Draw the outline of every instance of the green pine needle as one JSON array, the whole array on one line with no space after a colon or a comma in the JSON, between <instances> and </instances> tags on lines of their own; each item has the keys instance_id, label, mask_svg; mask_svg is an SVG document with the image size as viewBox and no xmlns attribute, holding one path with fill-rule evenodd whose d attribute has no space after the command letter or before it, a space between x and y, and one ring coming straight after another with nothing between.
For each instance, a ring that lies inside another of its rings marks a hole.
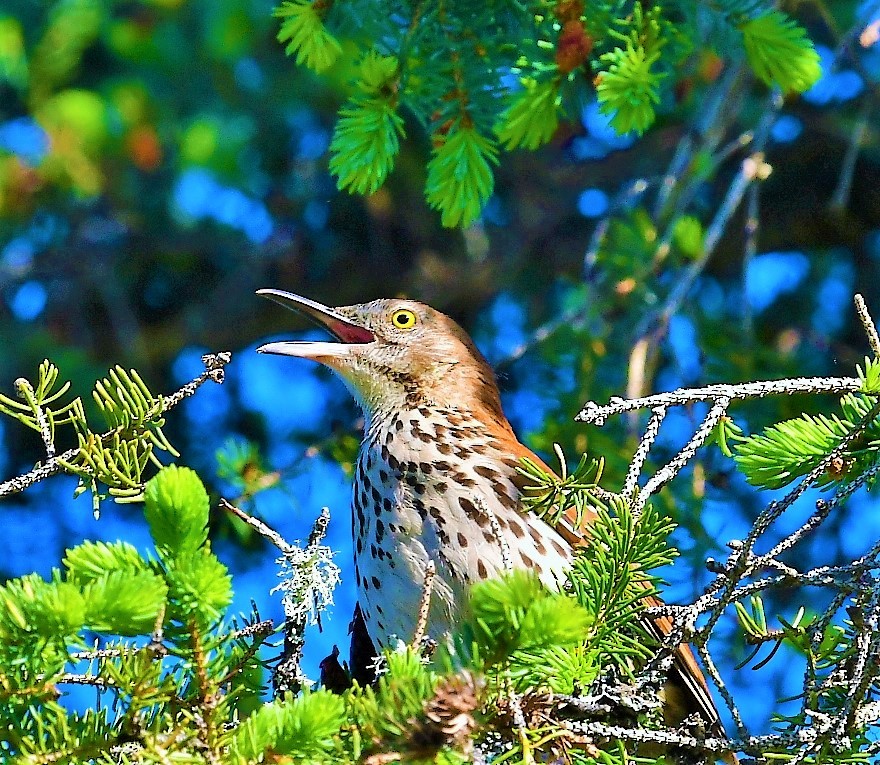
<instances>
[{"instance_id":1,"label":"green pine needle","mask_svg":"<svg viewBox=\"0 0 880 765\"><path fill-rule=\"evenodd\" d=\"M573 599L566 595L547 591L534 573L522 570L514 570L500 578L487 580L474 585L470 593L470 608L473 615L474 637L486 657L496 661L518 650L538 650L556 645L573 645L580 642L592 620L589 614Z\"/></svg>"},{"instance_id":2,"label":"green pine needle","mask_svg":"<svg viewBox=\"0 0 880 765\"><path fill-rule=\"evenodd\" d=\"M324 72L333 64L342 52L341 44L324 26L322 19L311 0L286 0L281 6L274 9L273 15L284 19L277 36L279 42L288 42L286 49L287 56L296 54L296 63L307 67L318 73Z\"/></svg>"},{"instance_id":3,"label":"green pine needle","mask_svg":"<svg viewBox=\"0 0 880 765\"><path fill-rule=\"evenodd\" d=\"M147 483L145 491L145 515L160 555L173 557L193 553L206 543L209 508L209 498L202 482L191 469L172 465L162 470Z\"/></svg>"},{"instance_id":4,"label":"green pine needle","mask_svg":"<svg viewBox=\"0 0 880 765\"><path fill-rule=\"evenodd\" d=\"M91 630L129 636L133 636L151 632L160 611L164 606L168 595L168 589L162 578L151 572L146 571L134 573L119 570L109 573L89 583L83 590L84 601L86 605L85 624Z\"/></svg>"},{"instance_id":5,"label":"green pine needle","mask_svg":"<svg viewBox=\"0 0 880 765\"><path fill-rule=\"evenodd\" d=\"M823 461L861 421L869 415L876 402L876 397L859 394L847 394L840 399L841 415L808 414L772 425L761 433L742 440L735 448L735 459L749 482L761 488L778 489L807 474ZM856 476L880 462L880 417L875 417L849 445L838 466L833 466L816 482L821 486ZM865 389L872 391L878 379L878 363L866 359L864 372L859 368L858 373Z\"/></svg>"},{"instance_id":6,"label":"green pine needle","mask_svg":"<svg viewBox=\"0 0 880 765\"><path fill-rule=\"evenodd\" d=\"M735 447L735 460L749 482L753 485L770 489L782 488L811 470L838 445L849 429L849 425L836 416L814 415L805 414L800 417L774 424L766 429L763 433L752 436Z\"/></svg>"},{"instance_id":7,"label":"green pine needle","mask_svg":"<svg viewBox=\"0 0 880 765\"><path fill-rule=\"evenodd\" d=\"M559 92L559 83L555 80L539 84L533 78L525 78L522 82L524 89L511 97L509 104L495 128L496 136L507 151L517 148L536 149L550 140L556 132L559 122L559 112L561 105L561 96Z\"/></svg>"},{"instance_id":8,"label":"green pine needle","mask_svg":"<svg viewBox=\"0 0 880 765\"><path fill-rule=\"evenodd\" d=\"M209 624L218 620L232 601L232 594L231 578L225 565L212 553L204 548L193 554L177 558L167 563L166 575L172 600L171 614L185 620L194 619L203 624Z\"/></svg>"},{"instance_id":9,"label":"green pine needle","mask_svg":"<svg viewBox=\"0 0 880 765\"><path fill-rule=\"evenodd\" d=\"M323 762L334 746L334 735L338 733L344 721L344 703L341 697L324 690L319 690L293 699L266 704L244 721L235 731L232 743L232 762L245 763L260 761L274 761L285 755L297 755L297 761Z\"/></svg>"},{"instance_id":10,"label":"green pine needle","mask_svg":"<svg viewBox=\"0 0 880 765\"><path fill-rule=\"evenodd\" d=\"M767 13L747 21L740 26L743 36L743 43L749 63L757 76L768 86L778 86L785 92L802 92L810 88L822 76L819 56L803 28L781 11L772 10Z\"/></svg>"},{"instance_id":11,"label":"green pine needle","mask_svg":"<svg viewBox=\"0 0 880 765\"><path fill-rule=\"evenodd\" d=\"M497 164L497 148L494 141L483 136L473 127L465 127L460 125L452 130L440 146L434 150L434 154L428 165L428 175L426 185L426 198L431 207L440 211L442 224L447 227L468 226L476 220L494 188L494 181L491 164Z\"/></svg>"},{"instance_id":12,"label":"green pine needle","mask_svg":"<svg viewBox=\"0 0 880 765\"><path fill-rule=\"evenodd\" d=\"M643 46L628 41L625 49L619 47L602 56L602 60L608 62L608 69L600 74L597 94L601 113L611 115L611 125L618 133L623 134L633 131L642 134L655 121L655 106L660 100L658 89L664 74L651 71L660 56L659 50L649 54Z\"/></svg>"},{"instance_id":13,"label":"green pine needle","mask_svg":"<svg viewBox=\"0 0 880 765\"><path fill-rule=\"evenodd\" d=\"M365 195L373 193L382 185L393 168L400 143L400 138L404 137L403 119L397 112L398 63L396 58L382 55L371 49L360 64L359 90L341 110L331 143L329 168L336 177L338 189Z\"/></svg>"},{"instance_id":14,"label":"green pine needle","mask_svg":"<svg viewBox=\"0 0 880 765\"><path fill-rule=\"evenodd\" d=\"M341 111L330 147L331 156L329 166L332 173L337 176L338 189L360 194L371 194L381 186L393 168L395 159L399 149L399 139L404 136L403 121L388 98L382 96L353 98Z\"/></svg>"},{"instance_id":15,"label":"green pine needle","mask_svg":"<svg viewBox=\"0 0 880 765\"><path fill-rule=\"evenodd\" d=\"M148 565L134 546L126 542L118 541L113 543L87 541L66 551L62 562L67 572L68 580L80 584L86 584L99 578L109 572L124 572L132 575L148 571Z\"/></svg>"},{"instance_id":16,"label":"green pine needle","mask_svg":"<svg viewBox=\"0 0 880 765\"><path fill-rule=\"evenodd\" d=\"M861 390L866 393L870 393L875 394L880 393L880 360L868 358L867 356L864 361L864 370L861 365L857 365L857 375L862 384Z\"/></svg>"}]
</instances>

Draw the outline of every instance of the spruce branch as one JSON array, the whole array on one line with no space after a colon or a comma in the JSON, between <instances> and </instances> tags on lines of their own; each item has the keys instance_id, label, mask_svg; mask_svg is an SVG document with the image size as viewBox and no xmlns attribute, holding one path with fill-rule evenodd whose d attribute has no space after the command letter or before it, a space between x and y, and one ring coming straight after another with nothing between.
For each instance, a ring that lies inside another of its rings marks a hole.
<instances>
[{"instance_id":1,"label":"spruce branch","mask_svg":"<svg viewBox=\"0 0 880 765\"><path fill-rule=\"evenodd\" d=\"M752 382L737 384L718 384L695 388L682 389L633 399L612 398L608 405L600 405L591 401L586 403L575 419L588 424L603 425L609 417L628 412L664 406L668 407L685 405L702 401L737 400L774 395L792 395L800 393L837 393L856 392L862 389L863 381L856 377L812 377Z\"/></svg>"},{"instance_id":2,"label":"spruce branch","mask_svg":"<svg viewBox=\"0 0 880 765\"><path fill-rule=\"evenodd\" d=\"M113 427L99 435L87 430L80 430L80 445L49 458L29 472L0 483L0 499L19 493L38 482L62 472L70 472L89 482L97 497L96 480L106 478L121 489L120 496L132 498L140 493L125 492L124 488L138 490L140 485L131 479L133 474L139 476L144 466L144 450L137 443L150 451L151 445L170 446L155 426L162 416L208 381L223 383L224 367L231 359L231 354L225 352L203 356L205 371L171 395L157 400L158 404L149 402L141 387L144 383L137 377L130 378L127 385L110 391L100 382L99 386L110 398L102 398L102 405ZM45 415L50 423L60 424L68 422L83 426L82 404L74 402L54 413ZM66 383L59 392L41 399L41 387L46 386L45 394L52 386L42 382L34 391L41 408L54 401L69 387ZM45 361L40 373L40 381L55 381L58 373L54 366ZM124 420L131 405L139 412L136 420ZM12 414L2 406L10 401L3 396L0 400L0 413ZM141 396L131 393L132 385L141 391ZM110 379L120 371L114 370ZM43 432L38 424L35 428Z\"/></svg>"}]
</instances>

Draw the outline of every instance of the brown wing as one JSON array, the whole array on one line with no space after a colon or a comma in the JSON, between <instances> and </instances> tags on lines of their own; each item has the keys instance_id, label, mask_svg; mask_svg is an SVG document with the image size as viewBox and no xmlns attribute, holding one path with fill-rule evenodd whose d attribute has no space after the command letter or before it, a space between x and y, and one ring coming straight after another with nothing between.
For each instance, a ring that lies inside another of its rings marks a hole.
<instances>
[{"instance_id":1,"label":"brown wing","mask_svg":"<svg viewBox=\"0 0 880 765\"><path fill-rule=\"evenodd\" d=\"M710 725L713 734L724 735L724 729L701 668L689 646L683 643L675 651L673 668L665 690L664 716L668 725L676 725L695 710ZM596 514L588 509L578 526L575 512L573 508L564 514L555 527L558 533L574 548L582 546L587 542L590 525L596 521ZM655 639L661 641L672 629L672 620L667 617L645 620L645 626ZM549 474L554 472L539 458L526 447L517 441L514 449L516 458L528 457ZM517 473L516 482L520 491L526 490L528 479ZM648 607L662 605L662 601L653 596L646 596L645 603Z\"/></svg>"}]
</instances>

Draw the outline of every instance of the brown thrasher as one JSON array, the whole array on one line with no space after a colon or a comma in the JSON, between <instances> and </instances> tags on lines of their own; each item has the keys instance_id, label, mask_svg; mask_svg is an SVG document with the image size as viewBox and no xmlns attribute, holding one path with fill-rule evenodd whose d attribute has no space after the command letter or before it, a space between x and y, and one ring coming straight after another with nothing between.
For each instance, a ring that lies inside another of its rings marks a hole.
<instances>
[{"instance_id":1,"label":"brown thrasher","mask_svg":"<svg viewBox=\"0 0 880 765\"><path fill-rule=\"evenodd\" d=\"M257 349L261 352L306 358L325 364L341 376L365 412L365 432L355 471L352 506L355 568L361 613L370 638L377 647L388 646L390 635L409 640L414 633L428 561L435 565L428 633L439 639L459 621L469 584L503 572L503 551L491 527L487 507L504 533L513 566L534 570L545 585L557 591L564 584L575 546L582 545L593 517L585 517L577 528L572 517L564 517L555 528L521 507L520 497L527 480L516 470L524 456L551 472L541 459L518 441L503 411L493 371L467 334L452 319L424 304L407 300L377 300L364 304L332 308L284 291L265 289L257 293L305 315L331 332L340 342L272 342ZM673 725L696 710L716 733L722 728L705 679L690 649L682 644L675 653L675 665L665 689L664 715ZM658 637L672 629L669 619L659 618L647 623Z\"/></svg>"}]
</instances>

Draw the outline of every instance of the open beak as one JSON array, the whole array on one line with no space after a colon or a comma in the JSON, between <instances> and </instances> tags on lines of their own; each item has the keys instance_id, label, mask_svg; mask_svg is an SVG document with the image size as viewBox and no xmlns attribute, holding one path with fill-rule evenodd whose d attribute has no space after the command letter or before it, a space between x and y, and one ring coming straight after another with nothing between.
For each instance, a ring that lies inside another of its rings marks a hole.
<instances>
[{"instance_id":1,"label":"open beak","mask_svg":"<svg viewBox=\"0 0 880 765\"><path fill-rule=\"evenodd\" d=\"M261 289L256 293L305 316L334 335L340 342L285 341L269 343L258 347L256 352L298 357L327 362L334 358L340 358L350 355L351 346L374 342L376 338L369 330L340 315L332 308L300 296L280 290L270 289Z\"/></svg>"}]
</instances>

